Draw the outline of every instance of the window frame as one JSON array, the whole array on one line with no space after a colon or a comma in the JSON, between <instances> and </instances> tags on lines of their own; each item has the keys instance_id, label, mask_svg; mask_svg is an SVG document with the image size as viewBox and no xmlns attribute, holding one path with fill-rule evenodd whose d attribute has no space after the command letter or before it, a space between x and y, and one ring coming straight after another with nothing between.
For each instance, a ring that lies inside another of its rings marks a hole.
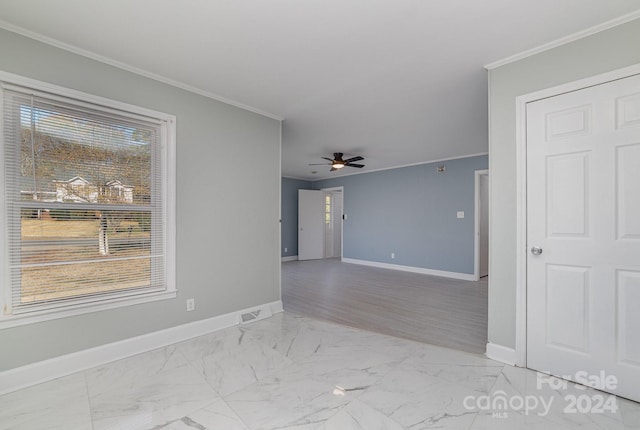
<instances>
[{"instance_id":1,"label":"window frame","mask_svg":"<svg viewBox=\"0 0 640 430\"><path fill-rule=\"evenodd\" d=\"M0 152L0 199L1 203L0 220L0 329L111 309L173 298L177 296L175 264L176 260L176 117L173 115L40 81L9 73L0 70L0 140L2 146ZM132 117L142 117L160 124L160 139L161 187L164 245L164 272L165 286L164 290L114 292L105 297L95 296L72 298L65 300L64 305L40 309L29 312L16 314L11 314L12 288L10 280L8 222L14 222L8 215L6 206L5 181L4 88L13 85L32 90L53 97L61 97L73 100L79 108L83 106Z\"/></svg>"}]
</instances>

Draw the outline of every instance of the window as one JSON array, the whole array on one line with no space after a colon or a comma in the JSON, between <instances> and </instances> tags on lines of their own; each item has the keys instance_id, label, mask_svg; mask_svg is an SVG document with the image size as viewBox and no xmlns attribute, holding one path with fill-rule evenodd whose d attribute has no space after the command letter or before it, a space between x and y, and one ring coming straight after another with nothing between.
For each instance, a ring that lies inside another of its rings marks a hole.
<instances>
[{"instance_id":1,"label":"window","mask_svg":"<svg viewBox=\"0 0 640 430\"><path fill-rule=\"evenodd\" d=\"M118 306L175 296L174 269L174 217L169 209L174 207L173 189L175 157L175 117L6 74L0 74L2 90L3 187L4 217L2 237L5 253L3 311L0 322L25 320L29 317L47 315L46 319L71 313L86 312L107 305Z\"/></svg>"},{"instance_id":2,"label":"window","mask_svg":"<svg viewBox=\"0 0 640 430\"><path fill-rule=\"evenodd\" d=\"M325 193L325 224L328 226L332 225L331 224L331 216L332 212L331 205L332 198L331 194L327 193Z\"/></svg>"}]
</instances>

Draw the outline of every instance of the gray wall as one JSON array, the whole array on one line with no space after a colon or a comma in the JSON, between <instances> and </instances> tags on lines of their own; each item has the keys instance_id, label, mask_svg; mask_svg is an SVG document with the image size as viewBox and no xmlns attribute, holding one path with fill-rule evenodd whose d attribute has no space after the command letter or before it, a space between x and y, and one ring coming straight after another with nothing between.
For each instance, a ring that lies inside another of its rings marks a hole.
<instances>
[{"instance_id":1,"label":"gray wall","mask_svg":"<svg viewBox=\"0 0 640 430\"><path fill-rule=\"evenodd\" d=\"M344 223L343 256L349 258L454 272L472 274L474 269L474 171L487 169L487 156L481 156L361 174L313 182L314 189L344 186L344 212L348 217ZM437 165L446 165L446 173L437 173ZM456 211L465 211L465 219L456 219ZM390 257L391 252L395 252L395 260Z\"/></svg>"},{"instance_id":2,"label":"gray wall","mask_svg":"<svg viewBox=\"0 0 640 430\"><path fill-rule=\"evenodd\" d=\"M281 185L281 215L282 219L281 226L281 257L292 256L298 255L298 189L312 189L310 181L287 178L283 177ZM285 247L288 250L285 252Z\"/></svg>"},{"instance_id":3,"label":"gray wall","mask_svg":"<svg viewBox=\"0 0 640 430\"><path fill-rule=\"evenodd\" d=\"M0 330L0 371L64 354L269 302L279 300L279 265L280 122L145 78L0 29L0 70L177 115L177 298L13 328ZM185 298L195 298L196 310L187 314L185 310ZM241 168L225 163L213 166L215 160L241 160Z\"/></svg>"},{"instance_id":4,"label":"gray wall","mask_svg":"<svg viewBox=\"0 0 640 430\"><path fill-rule=\"evenodd\" d=\"M518 96L559 85L631 65L640 63L640 19L492 70L489 74L490 134L489 150L491 159L490 166L491 197L490 236L489 326L488 333L490 342L513 348L515 344L516 248L516 151L515 147L516 129L515 100Z\"/></svg>"}]
</instances>

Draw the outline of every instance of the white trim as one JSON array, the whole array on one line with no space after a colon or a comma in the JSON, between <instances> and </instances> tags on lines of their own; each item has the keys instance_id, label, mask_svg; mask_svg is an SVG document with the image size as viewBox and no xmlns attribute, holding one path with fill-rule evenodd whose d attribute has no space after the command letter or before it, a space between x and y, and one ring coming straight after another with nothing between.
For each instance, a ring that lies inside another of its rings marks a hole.
<instances>
[{"instance_id":1,"label":"white trim","mask_svg":"<svg viewBox=\"0 0 640 430\"><path fill-rule=\"evenodd\" d=\"M328 192L335 191L341 193L342 203L341 208L342 212L340 215L340 226L341 230L340 234L341 240L341 247L340 258L342 262L344 251L344 206L345 202L344 197L344 186L335 186L337 187L322 188L321 191L330 191Z\"/></svg>"},{"instance_id":2,"label":"white trim","mask_svg":"<svg viewBox=\"0 0 640 430\"><path fill-rule=\"evenodd\" d=\"M5 269L9 261L9 242L6 237L7 233L7 208L6 204L7 200L5 196L5 176L3 172L0 176L0 283L0 318L9 311L12 300L12 289L8 287L11 283L10 271ZM5 134L4 127L4 91L0 90L0 142L4 143L4 138ZM0 166L5 166L5 152L3 148L0 148ZM2 325L0 325L0 330L2 329Z\"/></svg>"},{"instance_id":3,"label":"white trim","mask_svg":"<svg viewBox=\"0 0 640 430\"><path fill-rule=\"evenodd\" d=\"M202 96L248 111L277 120L282 121L283 117L233 100L219 95L163 76L92 52L54 39L7 22L0 19L0 28L55 47L129 72Z\"/></svg>"},{"instance_id":4,"label":"white trim","mask_svg":"<svg viewBox=\"0 0 640 430\"><path fill-rule=\"evenodd\" d=\"M0 80L5 88L12 90L32 93L41 92L46 93L46 97L53 99L59 99L63 97L66 99L74 99L75 103L99 110L103 112L112 113L123 114L131 116L138 115L142 116L144 120L150 120L158 124L171 122L175 128L176 116L171 114L154 110L85 92L54 84L3 71L0 71Z\"/></svg>"},{"instance_id":5,"label":"white trim","mask_svg":"<svg viewBox=\"0 0 640 430\"><path fill-rule=\"evenodd\" d=\"M398 169L403 168L436 163L476 157L488 155L488 152L482 152L484 153L479 153L446 158L400 165L370 170L362 171L356 171L352 173L345 174L341 174L336 176L333 175L320 178L310 179L300 179L306 181L313 182L330 179L336 179L348 176L371 173L375 172ZM290 179L296 179L295 177Z\"/></svg>"},{"instance_id":6,"label":"white trim","mask_svg":"<svg viewBox=\"0 0 640 430\"><path fill-rule=\"evenodd\" d=\"M296 261L298 260L298 255L293 255L295 256L289 256L281 257L281 262L285 262Z\"/></svg>"},{"instance_id":7,"label":"white trim","mask_svg":"<svg viewBox=\"0 0 640 430\"><path fill-rule=\"evenodd\" d=\"M281 178L287 179L296 180L307 182L312 182L311 180L299 177L288 176L286 175L281 175Z\"/></svg>"},{"instance_id":8,"label":"white trim","mask_svg":"<svg viewBox=\"0 0 640 430\"><path fill-rule=\"evenodd\" d=\"M282 244L282 179L281 175L278 175L279 182L278 191L278 248L276 255L280 254L281 250L283 249ZM282 170L282 120L279 123L279 153L278 162L279 164L278 171L279 174ZM278 298L282 301L282 271L281 264L277 264L278 278Z\"/></svg>"},{"instance_id":9,"label":"white trim","mask_svg":"<svg viewBox=\"0 0 640 430\"><path fill-rule=\"evenodd\" d=\"M283 304L282 300L277 300L279 301L272 302L265 305L262 306L264 306L268 305L270 307L272 315L273 314L275 314L284 312ZM244 310L236 312L240 314L247 311L245 310Z\"/></svg>"},{"instance_id":10,"label":"white trim","mask_svg":"<svg viewBox=\"0 0 640 430\"><path fill-rule=\"evenodd\" d=\"M526 168L527 164L526 151L526 105L534 101L563 94L635 75L640 74L640 64L631 66L590 77L517 97L516 102L516 188L517 192L516 201L517 214L516 247L516 356L515 364L526 368L527 318L527 207Z\"/></svg>"},{"instance_id":11,"label":"white trim","mask_svg":"<svg viewBox=\"0 0 640 430\"><path fill-rule=\"evenodd\" d=\"M526 178L526 104L516 99L516 197L516 327L515 340L516 364L526 368L527 322L526 311L527 303L526 294L527 272L527 258L526 249L527 245L526 224L527 197L526 190L527 183Z\"/></svg>"},{"instance_id":12,"label":"white trim","mask_svg":"<svg viewBox=\"0 0 640 430\"><path fill-rule=\"evenodd\" d=\"M121 359L203 335L239 324L241 314L255 310L256 306L246 309L210 318L181 325L112 343L72 353L5 371L0 373L0 395L65 376ZM265 304L259 307L268 307L273 314L283 312L283 306L281 300Z\"/></svg>"},{"instance_id":13,"label":"white trim","mask_svg":"<svg viewBox=\"0 0 640 430\"><path fill-rule=\"evenodd\" d=\"M46 321L102 311L119 308L162 300L171 299L177 297L177 290L147 293L138 297L130 294L124 294L120 296L106 298L102 298L98 301L80 302L67 308L47 308L37 311L33 311L28 313L14 314L7 316L0 316L0 330L9 328L38 323Z\"/></svg>"},{"instance_id":14,"label":"white trim","mask_svg":"<svg viewBox=\"0 0 640 430\"><path fill-rule=\"evenodd\" d=\"M161 153L162 195L162 208L164 221L163 230L165 246L164 253L164 260L166 287L159 291L149 288L142 292L124 292L102 297L69 299L65 306L47 306L35 307L24 313L12 312L9 272L5 266L0 266L0 273L3 273L4 288L0 287L5 292L0 299L0 329L41 322L49 320L167 299L176 298L176 271L175 266L176 228L175 223L176 203L176 117L173 115L110 99L6 72L0 70L0 86L7 89L34 94L44 93L45 97L52 99L72 100L75 105L84 106L107 113L114 113L131 118L137 118L157 124L162 130ZM8 263L8 242L4 229L0 234L0 240L3 244L0 265ZM3 207L0 220L6 222L5 211ZM0 136L0 142L5 138L3 132ZM5 196L3 186L0 197ZM4 186L4 175L0 184ZM3 92L0 91L0 102Z\"/></svg>"},{"instance_id":15,"label":"white trim","mask_svg":"<svg viewBox=\"0 0 640 430\"><path fill-rule=\"evenodd\" d=\"M474 280L477 281L480 279L479 267L480 263L480 228L481 230L480 221L480 186L481 176L489 176L489 172L488 168L483 170L476 170L474 177ZM490 202L490 199L487 195L487 202ZM490 208L489 213L490 215Z\"/></svg>"},{"instance_id":16,"label":"white trim","mask_svg":"<svg viewBox=\"0 0 640 430\"><path fill-rule=\"evenodd\" d=\"M173 116L162 126L167 128L165 135L166 137L162 150L164 151L163 184L164 235L165 247L164 251L165 257L165 273L167 285L167 290L171 291L175 294L177 290L177 257L176 253L177 245L177 206L176 202L177 194L177 152L176 117Z\"/></svg>"},{"instance_id":17,"label":"white trim","mask_svg":"<svg viewBox=\"0 0 640 430\"><path fill-rule=\"evenodd\" d=\"M512 348L507 347L489 342L486 347L486 351L485 355L490 359L507 364L512 366L516 365L516 351Z\"/></svg>"},{"instance_id":18,"label":"white trim","mask_svg":"<svg viewBox=\"0 0 640 430\"><path fill-rule=\"evenodd\" d=\"M342 258L342 262L361 265L381 268L429 275L449 278L470 281L474 281L474 275L462 273L445 271L418 267L393 264L348 258Z\"/></svg>"},{"instance_id":19,"label":"white trim","mask_svg":"<svg viewBox=\"0 0 640 430\"><path fill-rule=\"evenodd\" d=\"M484 68L490 70L509 64L540 53L575 41L595 34L640 18L640 10L635 11L583 30L577 32L542 45L485 65Z\"/></svg>"}]
</instances>

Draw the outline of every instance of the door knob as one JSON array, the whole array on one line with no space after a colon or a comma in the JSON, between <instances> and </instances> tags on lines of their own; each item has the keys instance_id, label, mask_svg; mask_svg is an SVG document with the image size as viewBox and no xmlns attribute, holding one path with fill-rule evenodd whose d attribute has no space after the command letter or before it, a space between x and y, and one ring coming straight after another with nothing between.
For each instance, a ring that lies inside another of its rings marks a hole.
<instances>
[{"instance_id":1,"label":"door knob","mask_svg":"<svg viewBox=\"0 0 640 430\"><path fill-rule=\"evenodd\" d=\"M537 256L538 255L542 254L543 250L542 248L535 246L533 246L530 251L531 251L532 254Z\"/></svg>"}]
</instances>

